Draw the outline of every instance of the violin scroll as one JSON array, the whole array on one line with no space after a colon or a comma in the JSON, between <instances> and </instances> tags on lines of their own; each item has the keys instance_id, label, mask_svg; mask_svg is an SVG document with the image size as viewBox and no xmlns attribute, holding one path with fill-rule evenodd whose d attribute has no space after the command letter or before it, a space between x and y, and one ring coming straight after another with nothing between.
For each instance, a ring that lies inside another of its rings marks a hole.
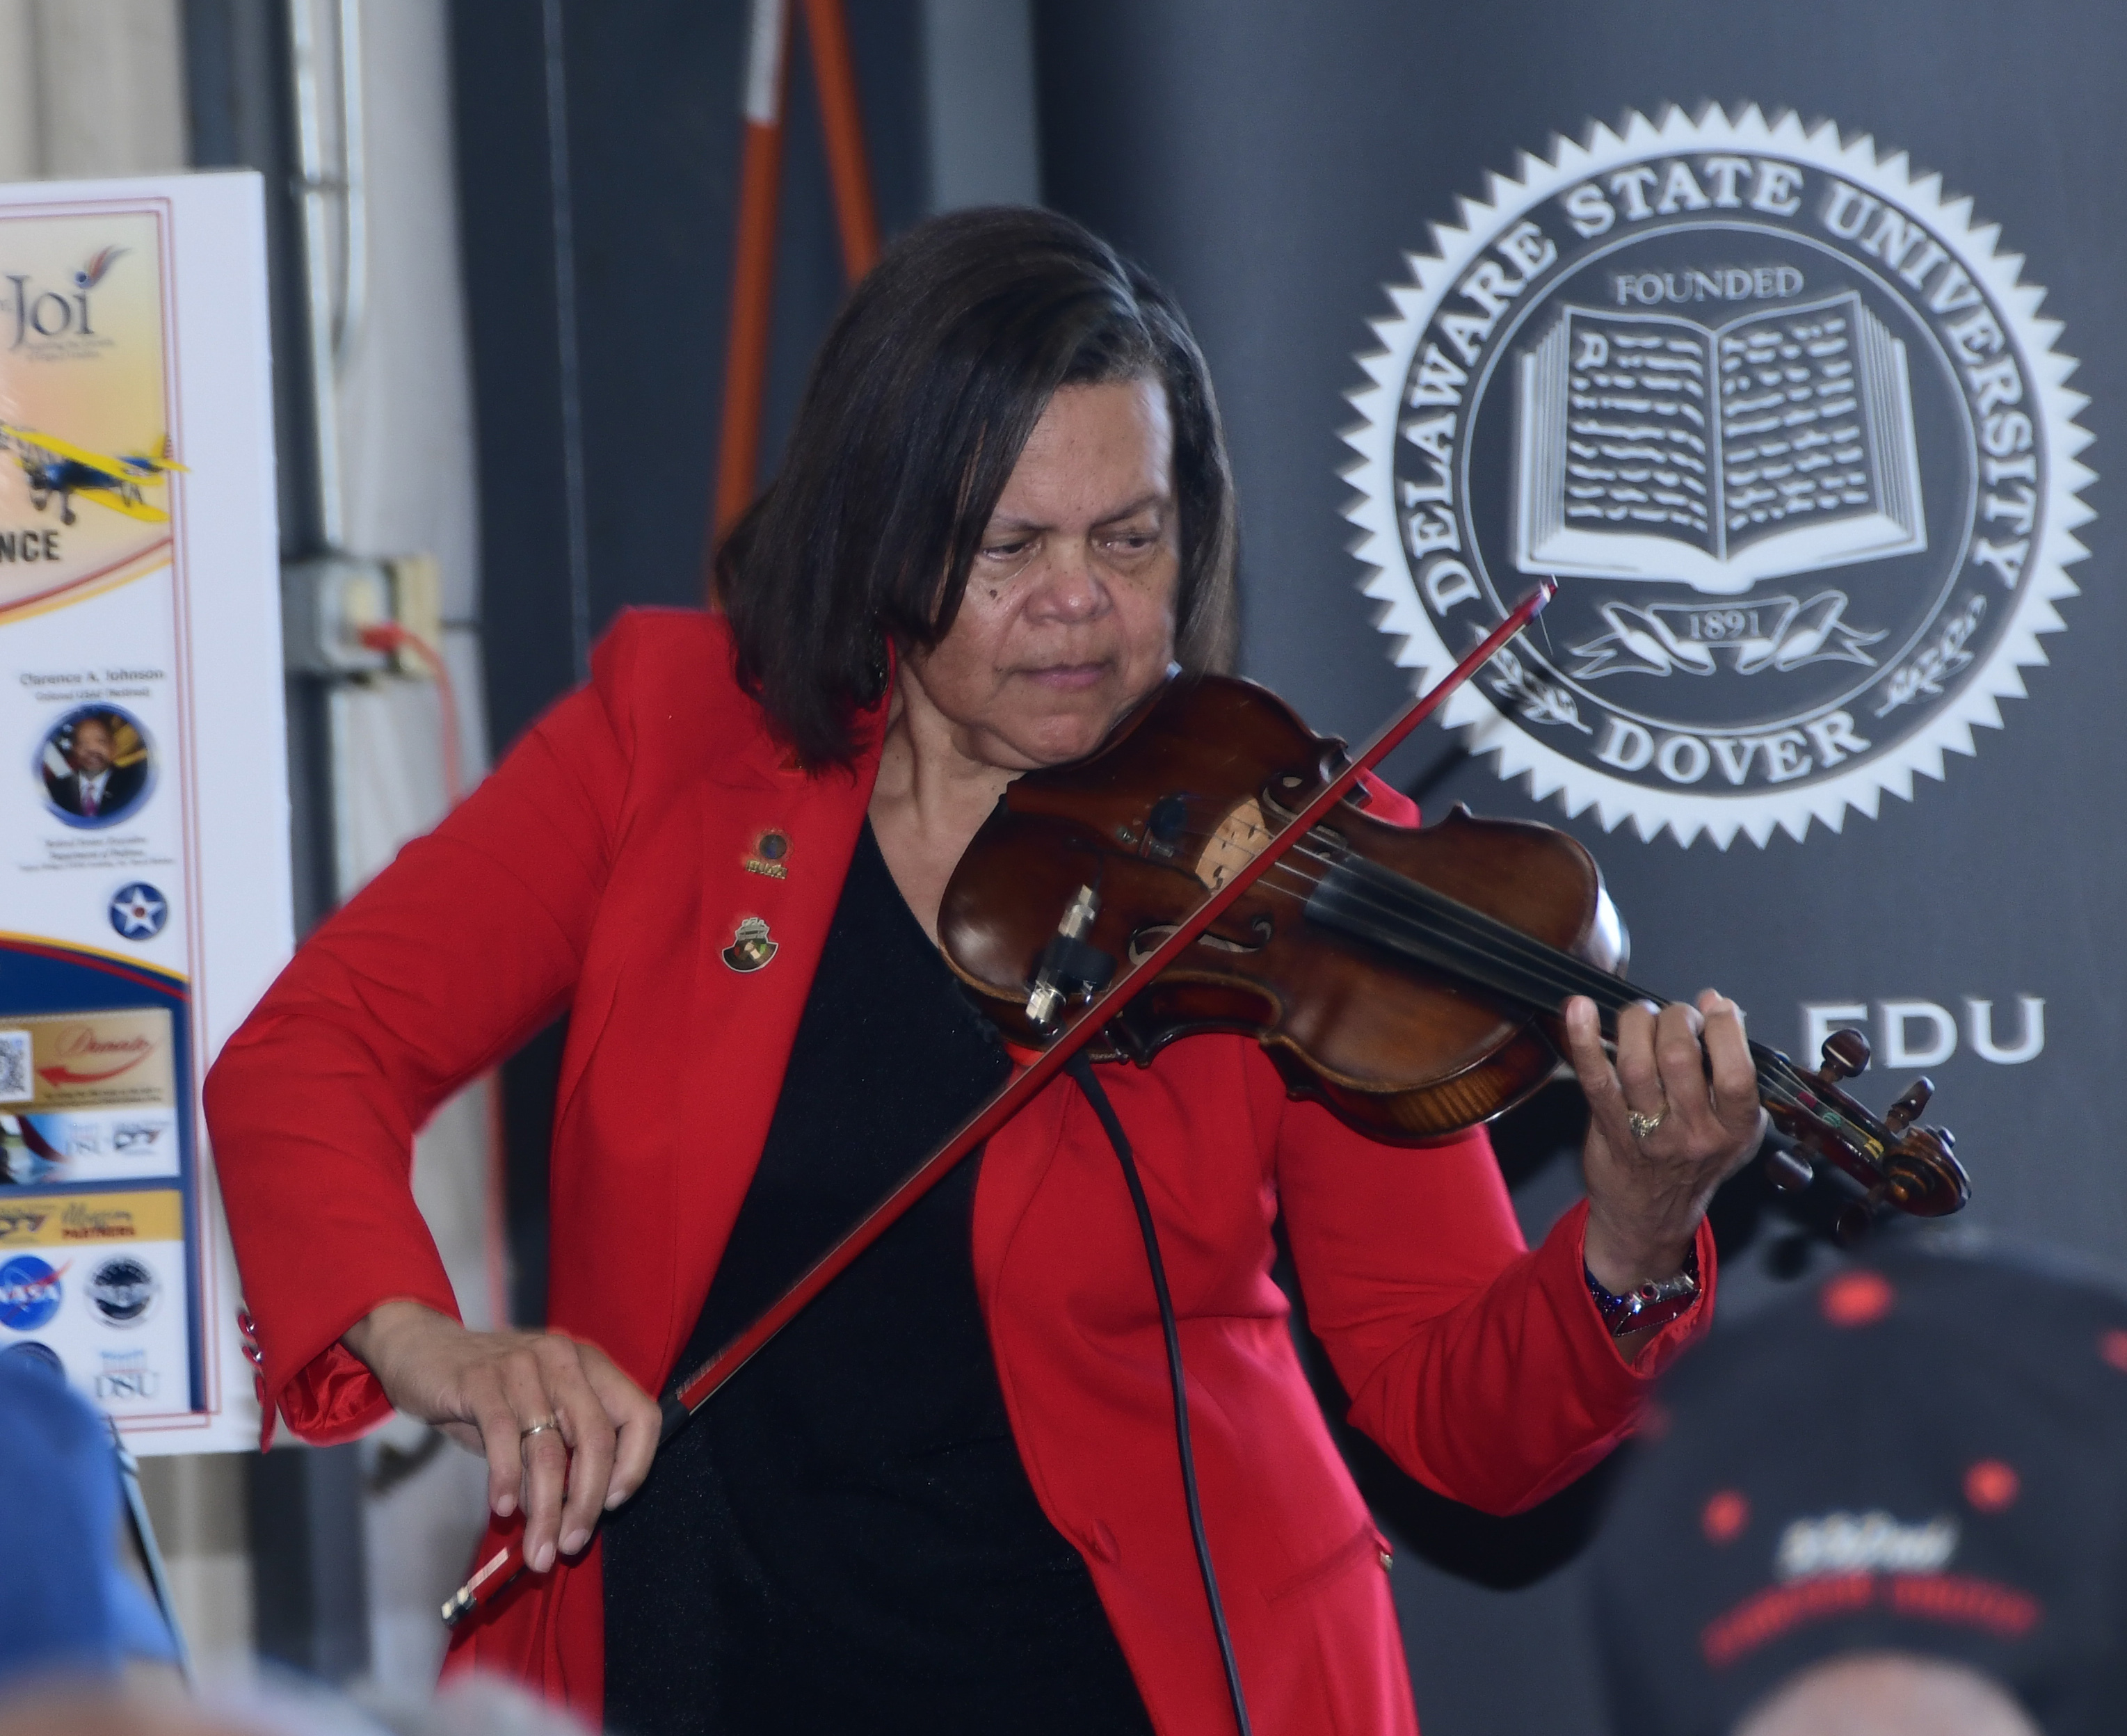
<instances>
[{"instance_id":1,"label":"violin scroll","mask_svg":"<svg viewBox=\"0 0 2127 1736\"><path fill-rule=\"evenodd\" d=\"M1841 1089L1844 1082L1866 1070L1870 1057L1867 1038L1856 1030L1831 1033L1821 1047L1820 1068L1811 1073L1774 1057L1799 1089L1788 1102L1768 1099L1769 1113L1779 1130L1808 1153L1836 1164L1866 1189L1866 1199L1842 1216L1841 1240L1850 1240L1861 1233L1873 1209L1886 1205L1914 1216L1942 1216L1958 1211L1969 1200L1969 1180L1954 1155L1954 1138L1947 1128L1916 1125L1934 1093L1931 1081L1923 1076L1909 1086L1880 1120ZM1783 1150L1768 1155L1767 1167L1775 1185L1791 1190L1807 1185L1808 1166L1803 1157Z\"/></svg>"}]
</instances>

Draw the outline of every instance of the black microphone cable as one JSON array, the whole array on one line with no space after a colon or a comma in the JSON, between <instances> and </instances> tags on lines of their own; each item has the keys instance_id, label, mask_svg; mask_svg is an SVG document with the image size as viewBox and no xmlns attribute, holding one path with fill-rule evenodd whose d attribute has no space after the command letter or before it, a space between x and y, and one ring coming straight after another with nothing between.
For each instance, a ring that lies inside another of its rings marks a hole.
<instances>
[{"instance_id":1,"label":"black microphone cable","mask_svg":"<svg viewBox=\"0 0 2127 1736\"><path fill-rule=\"evenodd\" d=\"M1101 1124L1121 1166L1142 1234L1164 1336L1186 1506L1197 1562L1222 1661L1239 1736L1253 1736L1237 1661L1217 1585L1201 1510L1190 1433L1186 1384L1177 1326L1154 1221L1128 1138L1108 1097L1082 1049L1065 1062L1065 1069L1078 1085Z\"/></svg>"}]
</instances>

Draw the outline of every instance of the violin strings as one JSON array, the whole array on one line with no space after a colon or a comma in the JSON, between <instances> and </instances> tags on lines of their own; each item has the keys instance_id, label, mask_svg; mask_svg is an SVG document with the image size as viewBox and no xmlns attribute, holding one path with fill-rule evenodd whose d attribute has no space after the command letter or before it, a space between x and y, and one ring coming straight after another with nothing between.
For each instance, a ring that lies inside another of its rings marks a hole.
<instances>
[{"instance_id":1,"label":"violin strings","mask_svg":"<svg viewBox=\"0 0 2127 1736\"><path fill-rule=\"evenodd\" d=\"M1339 859L1302 842L1265 872L1265 890L1305 902L1329 882L1330 873L1343 870L1338 896L1383 923L1443 948L1451 955L1433 961L1448 969L1461 968L1486 987L1539 1011L1553 1011L1555 998L1585 993L1612 1014L1637 1000L1665 1005L1668 1001L1419 883L1367 863L1368 874L1353 867L1364 858ZM1787 1058L1752 1040L1749 1046L1763 1093L1779 1107L1801 1110L1815 1108L1815 1095ZM1224 835L1253 853L1276 835L1229 811L1221 814L1217 831L1186 830L1181 837L1208 844ZM1292 862L1296 855L1323 864L1324 873L1311 874ZM1282 875L1309 890L1270 882L1271 875ZM1391 888L1377 888L1375 877L1394 882ZM1500 970L1520 981L1500 981Z\"/></svg>"},{"instance_id":2,"label":"violin strings","mask_svg":"<svg viewBox=\"0 0 2127 1736\"><path fill-rule=\"evenodd\" d=\"M1373 907L1395 912L1437 934L1445 929L1485 957L1499 960L1528 974L1548 989L1587 995L1612 1015L1636 1001L1650 1001L1658 1007L1667 1003L1621 978L1423 886L1367 864L1338 863L1316 851L1301 852L1360 881L1376 894Z\"/></svg>"},{"instance_id":3,"label":"violin strings","mask_svg":"<svg viewBox=\"0 0 2127 1736\"><path fill-rule=\"evenodd\" d=\"M1585 993L1613 1013L1637 1000L1667 1003L1625 981L1414 882L1367 863L1362 873L1316 849L1297 846L1295 852L1334 868L1341 868L1364 889L1390 881L1380 897L1346 883L1340 894L1386 919L1400 919L1430 939L1461 945L1464 969L1497 962L1537 986L1534 993L1516 983L1495 982L1490 986L1540 1010L1551 1010L1565 993ZM1760 1084L1781 1107L1809 1108L1810 1093L1784 1057L1754 1041L1750 1047ZM1296 871L1301 883L1319 887L1328 878Z\"/></svg>"},{"instance_id":4,"label":"violin strings","mask_svg":"<svg viewBox=\"0 0 2127 1736\"><path fill-rule=\"evenodd\" d=\"M1337 896L1378 920L1439 948L1427 962L1471 977L1476 983L1537 1011L1552 1011L1568 993L1585 993L1613 1014L1627 1004L1655 998L1599 968L1437 894L1438 909L1412 897L1377 896L1371 888L1373 877L1352 874L1349 865L1303 849L1296 853L1346 870L1348 877L1336 885ZM1807 1110L1812 1104L1782 1057L1754 1042L1749 1045L1762 1095L1782 1108ZM1329 880L1280 863L1272 868L1319 891ZM1281 885L1272 890L1290 897L1308 896ZM1405 885L1421 893L1431 891L1405 881Z\"/></svg>"},{"instance_id":5,"label":"violin strings","mask_svg":"<svg viewBox=\"0 0 2127 1736\"><path fill-rule=\"evenodd\" d=\"M1407 877L1376 869L1374 873L1395 883L1381 890L1395 896L1367 898L1367 907L1383 915L1416 915L1453 925L1467 943L1489 958L1511 953L1505 961L1566 993L1585 993L1613 1013L1635 1001L1646 1000L1661 1006L1666 1000ZM1328 873L1341 868L1351 877L1365 879L1370 886L1378 883L1352 865L1364 859L1339 859L1302 841L1267 873L1284 872L1312 888L1324 884ZM1325 874L1315 877L1288 865L1296 855L1324 864ZM1260 825L1242 821L1248 831L1266 839L1272 835ZM1208 843L1216 835L1196 834Z\"/></svg>"},{"instance_id":6,"label":"violin strings","mask_svg":"<svg viewBox=\"0 0 2127 1736\"><path fill-rule=\"evenodd\" d=\"M1564 993L1585 993L1613 1013L1637 1000L1665 1005L1667 1000L1419 883L1367 863L1367 874L1352 866L1364 859L1341 859L1300 843L1266 873L1285 874L1312 890L1327 883L1328 873L1340 869L1363 885L1378 879L1390 882L1396 897L1383 899L1347 886L1344 894L1381 915L1422 916L1418 928L1441 939L1450 939L1435 926L1444 920L1458 929L1466 948L1487 962L1511 953L1504 961L1540 982L1544 988ZM1319 877L1288 865L1295 855L1323 863L1326 872ZM1247 832L1267 840L1272 835L1265 827L1241 821ZM1296 898L1306 896L1287 887L1272 887L1269 889ZM1768 1050L1765 1058L1777 1063L1781 1058ZM1221 816L1229 826L1238 816ZM1215 835L1196 834L1208 843Z\"/></svg>"},{"instance_id":7,"label":"violin strings","mask_svg":"<svg viewBox=\"0 0 2127 1736\"><path fill-rule=\"evenodd\" d=\"M1404 903L1415 903L1424 918L1453 924L1480 956L1489 958L1511 951L1514 963L1549 988L1565 993L1585 993L1613 1013L1636 1000L1665 1005L1668 1001L1433 890L1386 870L1373 869L1381 878L1392 881ZM1354 878L1364 877L1347 861L1302 844L1267 872L1283 873L1311 889L1324 885L1328 873L1318 877L1287 865L1294 854L1321 863L1329 872L1342 868ZM1390 901L1357 894L1369 909L1385 915L1412 915ZM1266 839L1272 835L1265 828L1244 821L1248 831ZM1270 888L1291 896L1305 896L1285 887ZM1768 1050L1768 1061L1782 1059Z\"/></svg>"},{"instance_id":8,"label":"violin strings","mask_svg":"<svg viewBox=\"0 0 2127 1736\"><path fill-rule=\"evenodd\" d=\"M1362 904L1378 917L1396 920L1448 948L1447 965L1463 967L1480 980L1490 973L1492 986L1539 1009L1554 1008L1565 993L1585 993L1613 1014L1636 1000L1667 1004L1631 983L1423 886L1363 861L1340 864L1347 877L1335 887L1338 898ZM1785 1107L1800 1107L1788 1071L1774 1052L1752 1043L1753 1063L1761 1089ZM1380 896L1355 895L1354 880L1360 887L1377 888ZM1318 862L1328 859L1318 852L1302 850ZM1485 970L1488 964L1504 971L1504 977Z\"/></svg>"}]
</instances>

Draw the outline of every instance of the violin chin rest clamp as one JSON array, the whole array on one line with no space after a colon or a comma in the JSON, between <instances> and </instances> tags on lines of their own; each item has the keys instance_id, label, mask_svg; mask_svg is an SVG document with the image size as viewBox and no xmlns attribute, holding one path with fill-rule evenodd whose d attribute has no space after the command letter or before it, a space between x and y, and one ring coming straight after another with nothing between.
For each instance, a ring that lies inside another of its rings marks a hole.
<instances>
[{"instance_id":1,"label":"violin chin rest clamp","mask_svg":"<svg viewBox=\"0 0 2127 1736\"><path fill-rule=\"evenodd\" d=\"M1104 989L1115 974L1116 962L1114 956L1077 938L1059 933L1052 937L1045 947L1029 1003L1029 1017L1045 1029L1054 1019L1056 1009L1068 1000Z\"/></svg>"},{"instance_id":2,"label":"violin chin rest clamp","mask_svg":"<svg viewBox=\"0 0 2127 1736\"><path fill-rule=\"evenodd\" d=\"M1065 1002L1082 994L1097 993L1113 978L1117 962L1113 956L1087 943L1082 937L1090 930L1100 908L1100 896L1092 886L1081 886L1048 942L1030 986L1026 1016L1037 1030L1047 1032L1053 1029L1058 1011Z\"/></svg>"}]
</instances>

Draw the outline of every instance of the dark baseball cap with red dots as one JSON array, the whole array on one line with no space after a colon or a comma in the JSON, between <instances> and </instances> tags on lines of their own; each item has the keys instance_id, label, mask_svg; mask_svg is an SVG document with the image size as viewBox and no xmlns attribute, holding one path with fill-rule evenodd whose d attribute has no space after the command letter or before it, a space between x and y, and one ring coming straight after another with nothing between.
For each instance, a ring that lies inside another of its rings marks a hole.
<instances>
[{"instance_id":1,"label":"dark baseball cap with red dots","mask_svg":"<svg viewBox=\"0 0 2127 1736\"><path fill-rule=\"evenodd\" d=\"M1791 1674L1842 1652L1893 1650L1949 1658L1996 1677L2051 1736L2127 1728L2127 1298L2090 1277L2026 1259L1932 1253L1909 1242L1821 1276L1741 1324L1722 1326L1662 1386L1665 1429L1641 1441L1594 1550L1592 1581L1615 1730L1641 1736L1725 1736L1741 1715Z\"/></svg>"}]
</instances>

